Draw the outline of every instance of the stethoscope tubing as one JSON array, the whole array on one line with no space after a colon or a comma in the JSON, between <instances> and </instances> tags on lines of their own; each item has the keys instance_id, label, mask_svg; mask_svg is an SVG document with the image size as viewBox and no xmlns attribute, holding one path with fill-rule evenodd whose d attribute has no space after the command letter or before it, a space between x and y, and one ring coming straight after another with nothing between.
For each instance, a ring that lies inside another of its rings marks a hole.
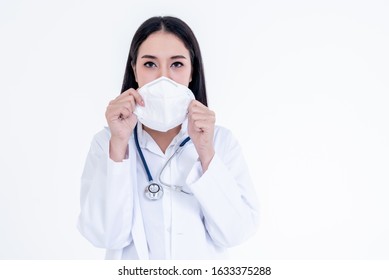
<instances>
[{"instance_id":1,"label":"stethoscope tubing","mask_svg":"<svg viewBox=\"0 0 389 280\"><path fill-rule=\"evenodd\" d=\"M182 151L183 147L184 146L187 141L184 144L184 145L180 145L178 149L174 152L166 162L162 168L160 173L158 179L161 184L166 186L176 191L180 191L186 194L191 195L193 194L188 192L187 192L182 189L182 186L171 184L169 184L163 181L162 179L162 175L163 171L170 162L175 155ZM189 140L187 137L184 141L188 139Z\"/></svg>"},{"instance_id":2,"label":"stethoscope tubing","mask_svg":"<svg viewBox=\"0 0 389 280\"><path fill-rule=\"evenodd\" d=\"M153 179L149 169L146 161L140 147L138 138L137 129L138 124L137 124L134 129L134 134L135 142L138 153L140 157L146 173L148 178L148 181L151 182L153 181Z\"/></svg>"},{"instance_id":3,"label":"stethoscope tubing","mask_svg":"<svg viewBox=\"0 0 389 280\"><path fill-rule=\"evenodd\" d=\"M148 191L149 192L150 192L149 188L151 185L155 185L160 186L155 182L154 181L149 168L140 147L138 137L137 128L138 124L137 124L134 129L134 135L136 147L144 168L148 178L148 180L150 184L146 189L146 196L150 199L154 200L160 198L150 198ZM162 178L162 174L164 170L170 162L174 156L180 152L183 148L186 143L190 140L189 136L182 141L177 149L169 158L163 166L159 174L158 179L161 184L172 189L176 191L179 191L189 195L193 195L192 194L183 190L181 186L169 184L163 181ZM161 197L163 193L163 191L162 187L160 191L161 193Z\"/></svg>"}]
</instances>

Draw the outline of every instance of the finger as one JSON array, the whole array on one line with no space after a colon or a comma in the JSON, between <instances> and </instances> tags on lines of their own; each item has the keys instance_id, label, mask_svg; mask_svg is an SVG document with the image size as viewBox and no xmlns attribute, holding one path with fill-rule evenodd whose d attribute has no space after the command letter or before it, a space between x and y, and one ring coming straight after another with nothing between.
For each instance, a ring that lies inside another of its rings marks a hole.
<instances>
[{"instance_id":1,"label":"finger","mask_svg":"<svg viewBox=\"0 0 389 280\"><path fill-rule=\"evenodd\" d=\"M214 111L210 110L207 108L194 107L187 113L191 116L206 116L214 119L215 118L215 114Z\"/></svg>"},{"instance_id":2,"label":"finger","mask_svg":"<svg viewBox=\"0 0 389 280\"><path fill-rule=\"evenodd\" d=\"M136 102L134 96L130 95L132 96L128 96L124 99L117 103L118 106L127 106L130 110L132 112L135 110L136 106Z\"/></svg>"},{"instance_id":3,"label":"finger","mask_svg":"<svg viewBox=\"0 0 389 280\"><path fill-rule=\"evenodd\" d=\"M201 103L201 102L197 100L193 100L190 102L190 106L195 107L199 107L208 108L208 107Z\"/></svg>"},{"instance_id":4,"label":"finger","mask_svg":"<svg viewBox=\"0 0 389 280\"><path fill-rule=\"evenodd\" d=\"M109 122L113 121L129 119L132 115L131 113L130 113L125 109L120 111L108 113L107 112L106 117Z\"/></svg>"},{"instance_id":5,"label":"finger","mask_svg":"<svg viewBox=\"0 0 389 280\"><path fill-rule=\"evenodd\" d=\"M129 97L133 97L137 105L144 106L144 102L142 97L136 89L131 88L125 91L116 98L115 100L118 101L125 99L126 99Z\"/></svg>"},{"instance_id":6,"label":"finger","mask_svg":"<svg viewBox=\"0 0 389 280\"><path fill-rule=\"evenodd\" d=\"M131 116L132 114L132 107L130 103L116 103L108 105L106 112L106 115L107 119L114 120L118 119L119 118L127 118Z\"/></svg>"},{"instance_id":7,"label":"finger","mask_svg":"<svg viewBox=\"0 0 389 280\"><path fill-rule=\"evenodd\" d=\"M212 124L214 124L216 119L215 120L215 116L212 114L197 113L193 113L188 115L188 121L190 122L201 121L208 122Z\"/></svg>"},{"instance_id":8,"label":"finger","mask_svg":"<svg viewBox=\"0 0 389 280\"><path fill-rule=\"evenodd\" d=\"M116 100L116 99L110 102L107 108L107 109L109 108L111 110L125 106L126 107L131 111L134 111L132 110L135 106L135 101L133 96L128 96L125 98L120 100Z\"/></svg>"},{"instance_id":9,"label":"finger","mask_svg":"<svg viewBox=\"0 0 389 280\"><path fill-rule=\"evenodd\" d=\"M193 127L196 131L207 132L205 131L210 131L212 130L214 126L212 122L201 120L195 120L197 121L193 121Z\"/></svg>"},{"instance_id":10,"label":"finger","mask_svg":"<svg viewBox=\"0 0 389 280\"><path fill-rule=\"evenodd\" d=\"M131 95L135 98L136 104L141 105L139 106L143 106L145 105L144 101L142 97L137 90L131 88L130 91L129 89Z\"/></svg>"},{"instance_id":11,"label":"finger","mask_svg":"<svg viewBox=\"0 0 389 280\"><path fill-rule=\"evenodd\" d=\"M214 112L207 107L201 103L195 100L193 100L190 104L188 108L188 112Z\"/></svg>"},{"instance_id":12,"label":"finger","mask_svg":"<svg viewBox=\"0 0 389 280\"><path fill-rule=\"evenodd\" d=\"M131 106L129 108L132 113L135 109L136 105L134 96L130 95L125 95L112 101L108 104L114 106L120 106L127 105Z\"/></svg>"},{"instance_id":13,"label":"finger","mask_svg":"<svg viewBox=\"0 0 389 280\"><path fill-rule=\"evenodd\" d=\"M194 121L202 120L203 121L207 121L211 123L215 123L215 118L214 114L205 113L207 114L201 113L193 113L189 115L189 120Z\"/></svg>"}]
</instances>

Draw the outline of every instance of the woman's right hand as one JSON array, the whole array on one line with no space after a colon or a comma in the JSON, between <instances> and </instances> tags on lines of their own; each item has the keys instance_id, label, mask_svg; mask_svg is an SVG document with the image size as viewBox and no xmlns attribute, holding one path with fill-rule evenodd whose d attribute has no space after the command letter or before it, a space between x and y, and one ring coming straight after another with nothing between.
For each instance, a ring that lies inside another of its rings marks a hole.
<instances>
[{"instance_id":1,"label":"woman's right hand","mask_svg":"<svg viewBox=\"0 0 389 280\"><path fill-rule=\"evenodd\" d=\"M128 142L132 132L137 122L137 117L133 113L135 109L136 105L144 106L144 102L141 96L135 89L131 88L121 94L109 103L107 107L105 115L110 129L111 134L110 145L110 156L112 160L117 161L122 161L125 157L127 149Z\"/></svg>"}]
</instances>

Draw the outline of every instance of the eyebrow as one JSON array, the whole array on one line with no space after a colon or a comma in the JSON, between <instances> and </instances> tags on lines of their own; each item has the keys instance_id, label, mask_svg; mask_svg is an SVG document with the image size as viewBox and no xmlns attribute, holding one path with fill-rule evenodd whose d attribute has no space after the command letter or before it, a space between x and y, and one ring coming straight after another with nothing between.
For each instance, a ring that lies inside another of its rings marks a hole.
<instances>
[{"instance_id":1,"label":"eyebrow","mask_svg":"<svg viewBox=\"0 0 389 280\"><path fill-rule=\"evenodd\" d=\"M170 57L170 59L185 59L187 58L183 55L177 55ZM152 55L144 55L140 58L153 59L157 59L157 57Z\"/></svg>"},{"instance_id":2,"label":"eyebrow","mask_svg":"<svg viewBox=\"0 0 389 280\"><path fill-rule=\"evenodd\" d=\"M182 55L175 55L177 56L172 56L171 59L186 59L186 57Z\"/></svg>"}]
</instances>

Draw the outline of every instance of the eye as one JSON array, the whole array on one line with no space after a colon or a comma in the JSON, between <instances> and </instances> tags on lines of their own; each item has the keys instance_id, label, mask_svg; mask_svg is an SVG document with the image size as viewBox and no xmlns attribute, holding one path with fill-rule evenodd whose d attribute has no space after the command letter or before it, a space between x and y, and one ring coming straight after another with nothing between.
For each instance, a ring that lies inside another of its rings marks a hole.
<instances>
[{"instance_id":1,"label":"eye","mask_svg":"<svg viewBox=\"0 0 389 280\"><path fill-rule=\"evenodd\" d=\"M144 65L145 67L150 68L156 67L156 64L154 62L148 61L149 62L145 62Z\"/></svg>"},{"instance_id":2,"label":"eye","mask_svg":"<svg viewBox=\"0 0 389 280\"><path fill-rule=\"evenodd\" d=\"M181 62L174 62L174 64L173 62L171 66L175 68L179 68L185 65Z\"/></svg>"}]
</instances>

